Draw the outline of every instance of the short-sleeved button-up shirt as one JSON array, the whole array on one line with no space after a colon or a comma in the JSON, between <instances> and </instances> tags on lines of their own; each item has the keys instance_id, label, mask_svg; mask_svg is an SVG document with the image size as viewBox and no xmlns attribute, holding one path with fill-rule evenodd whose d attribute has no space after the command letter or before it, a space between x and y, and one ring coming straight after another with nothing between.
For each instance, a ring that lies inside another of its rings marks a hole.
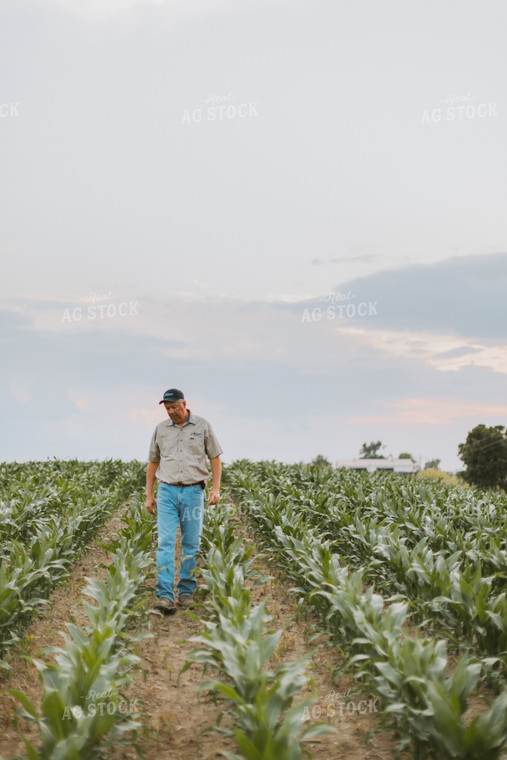
<instances>
[{"instance_id":1,"label":"short-sleeved button-up shirt","mask_svg":"<svg viewBox=\"0 0 507 760\"><path fill-rule=\"evenodd\" d=\"M217 438L209 422L203 418L193 414L188 408L189 416L186 422L181 427L177 425L169 418L158 424L153 434L149 450L148 461L154 463L160 463L155 476L161 481L168 483L182 483L189 484L207 480L209 476L206 460L206 456L212 459L223 453Z\"/></svg>"}]
</instances>

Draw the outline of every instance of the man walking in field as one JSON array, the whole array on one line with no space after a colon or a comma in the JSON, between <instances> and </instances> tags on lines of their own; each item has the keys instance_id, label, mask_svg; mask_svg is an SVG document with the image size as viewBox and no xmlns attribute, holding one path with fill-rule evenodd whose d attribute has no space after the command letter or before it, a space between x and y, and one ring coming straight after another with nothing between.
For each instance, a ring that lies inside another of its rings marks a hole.
<instances>
[{"instance_id":1,"label":"man walking in field","mask_svg":"<svg viewBox=\"0 0 507 760\"><path fill-rule=\"evenodd\" d=\"M180 578L177 585L178 607L185 609L192 605L192 594L197 584L194 575L203 522L205 490L208 474L206 456L211 460L212 486L208 496L209 505L217 504L220 498L221 460L222 450L211 426L206 420L192 413L187 407L183 392L174 388L166 391L162 400L169 417L157 425L152 437L149 451L146 484L146 508L152 514L157 513L158 543L157 556L158 578L155 590L157 598L155 608L170 614L176 612L174 589L174 559L177 529L180 524L183 561L179 569ZM155 478L160 480L156 502L153 493Z\"/></svg>"}]
</instances>

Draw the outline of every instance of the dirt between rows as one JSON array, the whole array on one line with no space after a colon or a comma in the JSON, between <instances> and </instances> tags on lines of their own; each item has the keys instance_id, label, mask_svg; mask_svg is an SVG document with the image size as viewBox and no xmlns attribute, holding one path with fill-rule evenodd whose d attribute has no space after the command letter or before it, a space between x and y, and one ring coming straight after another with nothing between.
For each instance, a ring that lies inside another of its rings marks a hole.
<instances>
[{"instance_id":1,"label":"dirt between rows","mask_svg":"<svg viewBox=\"0 0 507 760\"><path fill-rule=\"evenodd\" d=\"M123 713L144 705L143 729L136 740L146 760L205 760L222 757L223 750L237 750L235 740L205 729L214 726L225 705L209 703L198 691L200 685L210 674L203 675L202 668L195 664L177 679L190 651L196 646L189 639L203 631L203 608L197 608L191 612L180 612L171 616L163 616L154 611L150 612L148 624L138 630L150 632L152 637L131 645L141 659L142 671L133 670L130 685L124 690ZM359 692L358 687L350 677L342 676L335 685L330 677L340 658L336 649L325 645L328 641L325 636L313 643L307 644L308 629L313 620L297 619L295 599L289 592L289 586L264 558L257 563L262 572L272 576L271 580L253 590L252 603L267 600L267 609L272 617L270 629L284 629L269 667L312 653L307 672L309 681L300 698L310 695L315 698L315 705L309 708L310 722L323 721L335 727L337 732L306 742L304 746L316 760L385 760L392 757L395 741L391 733L379 731L365 744L366 733L380 727L376 700L370 695ZM81 557L69 579L52 593L47 607L26 632L22 645L7 658L12 668L11 677L0 679L0 758L25 757L24 743L11 722L19 703L5 691L9 688L21 689L37 706L42 692L37 669L24 656L29 655L51 661L51 656L40 656L40 650L47 646L63 646L61 634L71 616L79 626L86 622L79 610L81 595L87 577L104 575L112 556L97 544L115 533L121 525L121 509L102 529L97 539ZM115 760L130 760L139 757L131 742L127 747L119 744L105 751L105 757ZM38 747L38 733L32 724L20 719L20 730ZM154 579L150 577L143 592L148 607L152 608ZM252 532L238 527L248 543ZM226 716L221 724L228 729L232 724ZM177 543L177 564L182 550Z\"/></svg>"}]
</instances>

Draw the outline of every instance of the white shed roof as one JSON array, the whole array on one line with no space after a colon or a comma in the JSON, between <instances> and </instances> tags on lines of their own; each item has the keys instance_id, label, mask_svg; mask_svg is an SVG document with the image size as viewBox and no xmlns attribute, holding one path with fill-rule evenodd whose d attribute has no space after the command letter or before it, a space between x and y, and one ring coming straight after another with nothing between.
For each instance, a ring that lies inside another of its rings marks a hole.
<instances>
[{"instance_id":1,"label":"white shed roof","mask_svg":"<svg viewBox=\"0 0 507 760\"><path fill-rule=\"evenodd\" d=\"M396 472L415 472L419 470L418 464L409 459L366 459L344 460L337 460L337 467L346 467L356 469L365 469L371 471L384 469L387 470L392 470Z\"/></svg>"}]
</instances>

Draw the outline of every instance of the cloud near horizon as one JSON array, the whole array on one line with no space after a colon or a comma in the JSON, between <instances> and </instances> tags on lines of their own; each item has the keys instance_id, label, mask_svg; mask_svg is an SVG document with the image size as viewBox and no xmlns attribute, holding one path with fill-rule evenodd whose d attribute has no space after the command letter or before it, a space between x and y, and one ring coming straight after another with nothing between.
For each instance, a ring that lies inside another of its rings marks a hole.
<instances>
[{"instance_id":1,"label":"cloud near horizon","mask_svg":"<svg viewBox=\"0 0 507 760\"><path fill-rule=\"evenodd\" d=\"M423 362L441 372L457 372L466 366L479 366L501 374L507 374L507 343L496 346L484 346L471 341L468 346L461 336L453 337L446 335L417 332L399 332L352 327L336 328L341 333L350 335L373 350L394 358Z\"/></svg>"},{"instance_id":2,"label":"cloud near horizon","mask_svg":"<svg viewBox=\"0 0 507 760\"><path fill-rule=\"evenodd\" d=\"M201 297L173 292L164 298L127 291L115 291L109 302L113 313L121 301L135 304L135 309L124 317L86 319L86 298L62 294L53 296L32 294L8 300L11 309L6 317L11 324L31 324L32 331L62 336L62 341L83 340L88 345L97 338L101 342L113 339L120 350L132 340L139 341L143 336L154 351L179 360L214 360L258 361L303 367L311 373L314 367L332 370L347 366L347 360L360 361L367 366L380 366L391 361L402 362L407 369L423 365L439 372L456 374L468 368L480 368L499 374L507 374L507 300L502 296L507 290L507 254L456 257L434 265L417 265L344 283L333 295L348 300L329 302L330 295L297 302L274 298L253 300L220 295ZM363 317L347 318L337 305L350 305L353 314L360 303L375 305ZM475 311L481 318L467 325L466 316L472 292L475 296ZM64 320L62 314L72 314L76 306L82 317L79 321ZM434 301L425 301L429 289L433 292ZM312 318L313 309L318 309L318 321Z\"/></svg>"},{"instance_id":3,"label":"cloud near horizon","mask_svg":"<svg viewBox=\"0 0 507 760\"><path fill-rule=\"evenodd\" d=\"M492 420L507 417L507 406L493 405L486 403L471 403L464 401L441 399L408 398L402 401L388 403L386 406L399 410L393 415L373 415L361 417L353 417L346 420L347 423L355 425L369 425L377 423L398 423L416 425L427 425L440 426L453 423L458 420L481 417L486 420Z\"/></svg>"},{"instance_id":4,"label":"cloud near horizon","mask_svg":"<svg viewBox=\"0 0 507 760\"><path fill-rule=\"evenodd\" d=\"M507 415L503 376L507 371L505 342L495 325L488 335L484 319L480 339L446 324L440 332L415 304L417 318L395 319L382 290L345 283L340 290L345 293L354 286L355 301L378 298L378 314L364 319L338 319L302 322L302 314L309 304L217 296L204 298L170 292L165 299L125 290L116 292L110 303L136 301L136 314L120 317L74 321L61 321L65 309L85 308L84 296L27 294L6 300L2 314L4 380L0 395L8 443L2 456L18 456L27 449L23 428L29 424L33 430L31 458L41 451L87 457L117 455L143 458L151 430L163 417L158 402L161 392L172 385L183 388L194 409L218 426L228 460L241 456L304 460L321 452L328 456L351 458L364 437L381 438L398 450L423 450L457 468L457 461L439 450L442 441L453 452L469 427L480 422L503 424ZM478 308L488 312L490 294L485 292ZM392 273L395 279L409 282L407 271ZM323 299L310 302L326 307ZM438 427L438 444L433 442Z\"/></svg>"}]
</instances>

